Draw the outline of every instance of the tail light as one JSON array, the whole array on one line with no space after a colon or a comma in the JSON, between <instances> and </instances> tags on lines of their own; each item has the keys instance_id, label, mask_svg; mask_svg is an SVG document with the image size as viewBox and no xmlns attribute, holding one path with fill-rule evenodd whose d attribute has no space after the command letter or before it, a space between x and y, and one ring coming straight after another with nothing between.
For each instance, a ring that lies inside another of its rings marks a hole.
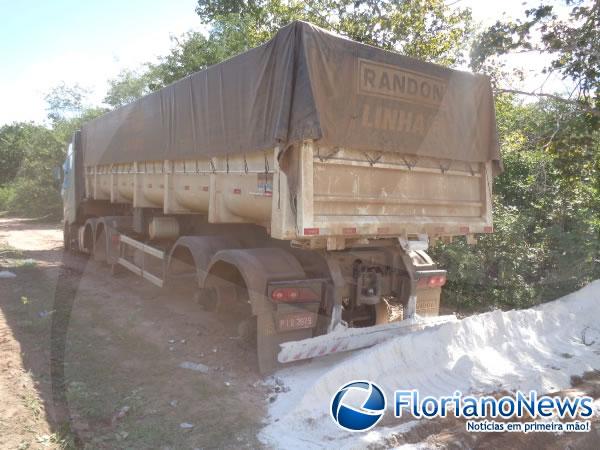
<instances>
[{"instance_id":1,"label":"tail light","mask_svg":"<svg viewBox=\"0 0 600 450\"><path fill-rule=\"evenodd\" d=\"M315 301L321 300L319 296L316 292L309 288L297 287L281 287L273 290L270 295L272 300L276 302Z\"/></svg>"},{"instance_id":2,"label":"tail light","mask_svg":"<svg viewBox=\"0 0 600 450\"><path fill-rule=\"evenodd\" d=\"M428 286L431 287L441 287L445 285L446 281L446 275L436 275L438 276L433 276L428 279Z\"/></svg>"},{"instance_id":3,"label":"tail light","mask_svg":"<svg viewBox=\"0 0 600 450\"><path fill-rule=\"evenodd\" d=\"M422 276L418 279L417 283L417 287L422 288L435 288L444 286L446 282L446 274L436 274L434 275L426 276Z\"/></svg>"}]
</instances>

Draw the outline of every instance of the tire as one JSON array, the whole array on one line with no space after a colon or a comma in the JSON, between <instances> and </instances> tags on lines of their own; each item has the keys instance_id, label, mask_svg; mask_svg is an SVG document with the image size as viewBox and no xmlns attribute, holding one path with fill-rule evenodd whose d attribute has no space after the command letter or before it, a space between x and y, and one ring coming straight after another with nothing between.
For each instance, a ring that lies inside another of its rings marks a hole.
<instances>
[{"instance_id":1,"label":"tire","mask_svg":"<svg viewBox=\"0 0 600 450\"><path fill-rule=\"evenodd\" d=\"M70 225L66 222L65 221L63 228L63 243L64 251L69 253L72 249L72 241L71 236Z\"/></svg>"},{"instance_id":2,"label":"tire","mask_svg":"<svg viewBox=\"0 0 600 450\"><path fill-rule=\"evenodd\" d=\"M206 311L211 312L217 312L218 300L217 294L214 288L203 288L205 289L196 290L193 295L194 301L199 305Z\"/></svg>"},{"instance_id":3,"label":"tire","mask_svg":"<svg viewBox=\"0 0 600 450\"><path fill-rule=\"evenodd\" d=\"M242 346L244 348L251 351L256 351L257 347L257 316L251 316L241 321L238 323L237 330L239 339Z\"/></svg>"},{"instance_id":4,"label":"tire","mask_svg":"<svg viewBox=\"0 0 600 450\"><path fill-rule=\"evenodd\" d=\"M278 364L277 359L277 353L278 341L272 314L263 313L257 316L257 355L258 367L261 374L267 374L271 373L276 369Z\"/></svg>"},{"instance_id":5,"label":"tire","mask_svg":"<svg viewBox=\"0 0 600 450\"><path fill-rule=\"evenodd\" d=\"M94 260L102 262L106 261L107 251L106 246L107 248L106 237L106 232L103 228L100 234L96 239L96 241L94 244L94 250L93 252Z\"/></svg>"}]
</instances>

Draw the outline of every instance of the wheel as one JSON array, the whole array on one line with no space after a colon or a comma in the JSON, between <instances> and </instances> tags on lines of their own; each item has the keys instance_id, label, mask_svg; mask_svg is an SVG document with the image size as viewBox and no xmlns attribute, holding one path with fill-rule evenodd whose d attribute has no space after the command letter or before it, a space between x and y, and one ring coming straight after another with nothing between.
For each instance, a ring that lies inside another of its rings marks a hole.
<instances>
[{"instance_id":1,"label":"wheel","mask_svg":"<svg viewBox=\"0 0 600 450\"><path fill-rule=\"evenodd\" d=\"M97 237L93 248L93 252L94 260L99 261L106 261L107 255L107 250L106 233L103 228L100 233Z\"/></svg>"},{"instance_id":2,"label":"wheel","mask_svg":"<svg viewBox=\"0 0 600 450\"><path fill-rule=\"evenodd\" d=\"M256 349L257 341L257 316L251 316L245 319L244 319L239 322L237 327L238 335L243 346L252 349Z\"/></svg>"},{"instance_id":3,"label":"wheel","mask_svg":"<svg viewBox=\"0 0 600 450\"><path fill-rule=\"evenodd\" d=\"M269 313L264 313L257 316L257 353L258 367L261 374L268 374L274 371L278 365L277 356L278 344L273 315Z\"/></svg>"},{"instance_id":4,"label":"wheel","mask_svg":"<svg viewBox=\"0 0 600 450\"><path fill-rule=\"evenodd\" d=\"M67 222L65 222L63 228L63 243L64 251L68 252L71 251L72 247L71 243L70 226Z\"/></svg>"},{"instance_id":5,"label":"wheel","mask_svg":"<svg viewBox=\"0 0 600 450\"><path fill-rule=\"evenodd\" d=\"M212 312L216 312L217 310L218 300L217 293L215 288L206 288L195 291L193 295L195 302L200 305L205 311Z\"/></svg>"}]
</instances>

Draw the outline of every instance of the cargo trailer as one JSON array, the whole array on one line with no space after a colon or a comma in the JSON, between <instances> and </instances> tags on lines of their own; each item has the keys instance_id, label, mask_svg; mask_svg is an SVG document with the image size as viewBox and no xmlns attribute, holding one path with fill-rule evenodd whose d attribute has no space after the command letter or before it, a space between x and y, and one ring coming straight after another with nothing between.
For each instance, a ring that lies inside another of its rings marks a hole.
<instances>
[{"instance_id":1,"label":"cargo trailer","mask_svg":"<svg viewBox=\"0 0 600 450\"><path fill-rule=\"evenodd\" d=\"M283 28L266 44L199 72L89 122L73 136L65 163L63 191L65 248L84 252L114 267L126 268L161 288L172 285L189 287L189 293L208 307L242 304L247 315L239 324L243 337L256 341L259 369L267 373L278 364L366 346L393 335L452 319L439 316L441 289L447 278L426 252L430 243L465 235L471 243L479 233L492 233L492 179L501 169L491 88L488 78L435 65L352 41L303 22L295 22Z\"/></svg>"}]
</instances>

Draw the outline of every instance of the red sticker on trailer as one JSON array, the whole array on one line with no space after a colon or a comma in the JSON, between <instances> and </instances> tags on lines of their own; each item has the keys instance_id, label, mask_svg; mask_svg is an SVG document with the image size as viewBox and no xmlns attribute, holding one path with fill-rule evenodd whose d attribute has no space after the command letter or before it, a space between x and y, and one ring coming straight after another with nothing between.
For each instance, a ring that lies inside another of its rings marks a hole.
<instances>
[{"instance_id":1,"label":"red sticker on trailer","mask_svg":"<svg viewBox=\"0 0 600 450\"><path fill-rule=\"evenodd\" d=\"M202 191L208 192L209 190L209 186L202 186Z\"/></svg>"},{"instance_id":2,"label":"red sticker on trailer","mask_svg":"<svg viewBox=\"0 0 600 450\"><path fill-rule=\"evenodd\" d=\"M343 234L356 234L357 231L356 228L343 228Z\"/></svg>"},{"instance_id":3,"label":"red sticker on trailer","mask_svg":"<svg viewBox=\"0 0 600 450\"><path fill-rule=\"evenodd\" d=\"M462 226L464 227L460 227L459 230L460 233L469 233L469 229L470 230L468 226Z\"/></svg>"},{"instance_id":4,"label":"red sticker on trailer","mask_svg":"<svg viewBox=\"0 0 600 450\"><path fill-rule=\"evenodd\" d=\"M304 235L308 236L309 235L319 235L320 233L320 229L318 228L304 228Z\"/></svg>"},{"instance_id":5,"label":"red sticker on trailer","mask_svg":"<svg viewBox=\"0 0 600 450\"><path fill-rule=\"evenodd\" d=\"M235 188L233 191L234 194L238 194L238 195L242 193L240 192L242 192L240 188Z\"/></svg>"}]
</instances>

